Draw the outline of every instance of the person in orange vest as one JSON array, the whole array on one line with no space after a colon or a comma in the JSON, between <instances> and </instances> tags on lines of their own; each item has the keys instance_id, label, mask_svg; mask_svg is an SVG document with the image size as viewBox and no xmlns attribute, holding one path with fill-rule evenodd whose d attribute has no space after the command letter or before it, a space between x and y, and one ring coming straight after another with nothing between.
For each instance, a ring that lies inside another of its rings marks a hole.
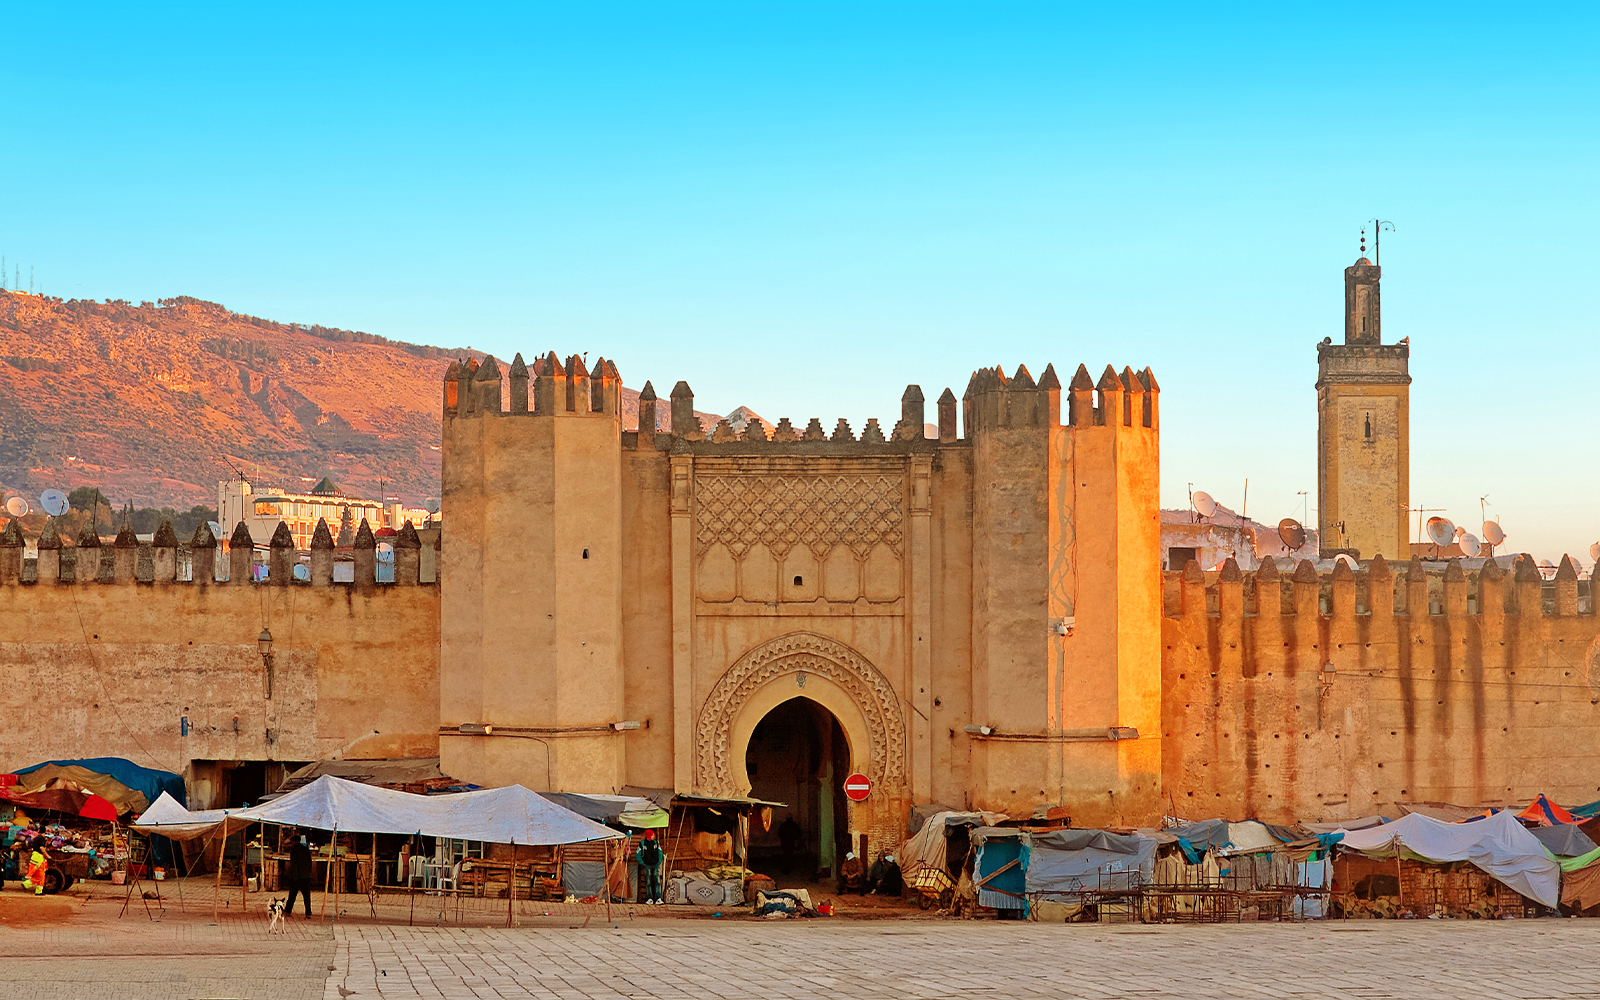
<instances>
[{"instance_id":1,"label":"person in orange vest","mask_svg":"<svg viewBox=\"0 0 1600 1000\"><path fill-rule=\"evenodd\" d=\"M27 873L27 883L33 886L35 895L43 895L45 887L45 875L49 862L47 848L45 840L41 837L34 840Z\"/></svg>"}]
</instances>

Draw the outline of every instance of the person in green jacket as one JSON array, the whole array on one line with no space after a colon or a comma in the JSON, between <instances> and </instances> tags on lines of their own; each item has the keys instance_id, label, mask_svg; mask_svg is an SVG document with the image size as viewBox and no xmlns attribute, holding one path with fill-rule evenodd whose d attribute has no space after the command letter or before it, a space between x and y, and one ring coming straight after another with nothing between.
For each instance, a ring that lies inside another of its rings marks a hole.
<instances>
[{"instance_id":1,"label":"person in green jacket","mask_svg":"<svg viewBox=\"0 0 1600 1000\"><path fill-rule=\"evenodd\" d=\"M643 841L636 852L641 881L644 889L645 903L657 905L664 904L662 879L662 868L665 860L663 850L656 838L654 830L646 830Z\"/></svg>"}]
</instances>

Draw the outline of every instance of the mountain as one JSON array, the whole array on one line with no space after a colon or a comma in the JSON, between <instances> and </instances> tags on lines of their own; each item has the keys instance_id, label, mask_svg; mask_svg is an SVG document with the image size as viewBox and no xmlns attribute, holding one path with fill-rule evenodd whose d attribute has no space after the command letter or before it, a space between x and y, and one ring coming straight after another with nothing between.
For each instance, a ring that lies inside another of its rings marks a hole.
<instances>
[{"instance_id":1,"label":"mountain","mask_svg":"<svg viewBox=\"0 0 1600 1000\"><path fill-rule=\"evenodd\" d=\"M357 496L395 495L413 506L438 495L442 376L450 360L470 352L394 342L368 333L271 321L230 311L222 305L184 296L153 302L64 300L0 290L0 487L23 494L33 503L45 488L98 487L117 505L185 507L216 502L218 482L242 474L262 484L303 490L327 474ZM637 391L623 389L624 426L637 423ZM716 417L702 413L702 424L713 425Z\"/></svg>"}]
</instances>

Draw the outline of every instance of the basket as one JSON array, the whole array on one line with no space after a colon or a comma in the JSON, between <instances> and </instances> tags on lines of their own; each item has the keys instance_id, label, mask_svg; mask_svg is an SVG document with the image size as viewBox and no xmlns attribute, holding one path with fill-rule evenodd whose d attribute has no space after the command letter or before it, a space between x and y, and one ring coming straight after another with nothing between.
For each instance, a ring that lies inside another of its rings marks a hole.
<instances>
[{"instance_id":1,"label":"basket","mask_svg":"<svg viewBox=\"0 0 1600 1000\"><path fill-rule=\"evenodd\" d=\"M120 870L111 872L111 881L113 885L121 886L126 884L127 872Z\"/></svg>"},{"instance_id":2,"label":"basket","mask_svg":"<svg viewBox=\"0 0 1600 1000\"><path fill-rule=\"evenodd\" d=\"M911 887L925 893L937 895L948 889L952 888L954 884L950 876L942 869L934 866L924 865L917 870L910 882Z\"/></svg>"}]
</instances>

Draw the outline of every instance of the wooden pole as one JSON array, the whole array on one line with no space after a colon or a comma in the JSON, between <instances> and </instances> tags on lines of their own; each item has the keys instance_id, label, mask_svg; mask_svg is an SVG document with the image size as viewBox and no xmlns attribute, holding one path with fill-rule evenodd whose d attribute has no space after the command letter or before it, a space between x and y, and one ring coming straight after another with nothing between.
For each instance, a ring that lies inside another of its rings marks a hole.
<instances>
[{"instance_id":1,"label":"wooden pole","mask_svg":"<svg viewBox=\"0 0 1600 1000\"><path fill-rule=\"evenodd\" d=\"M508 894L507 928L511 927L513 922L513 905L515 884L517 851L516 843L513 837L511 844L513 851L508 878Z\"/></svg>"},{"instance_id":2,"label":"wooden pole","mask_svg":"<svg viewBox=\"0 0 1600 1000\"><path fill-rule=\"evenodd\" d=\"M219 919L221 875L225 854L225 847L227 834L226 829L226 817L219 826L221 834L219 840L219 855L217 861L216 881L214 893L214 920ZM130 846L130 859L131 857L131 844Z\"/></svg>"},{"instance_id":3,"label":"wooden pole","mask_svg":"<svg viewBox=\"0 0 1600 1000\"><path fill-rule=\"evenodd\" d=\"M247 905L248 843L248 836L249 824L241 832L241 914Z\"/></svg>"},{"instance_id":4,"label":"wooden pole","mask_svg":"<svg viewBox=\"0 0 1600 1000\"><path fill-rule=\"evenodd\" d=\"M611 838L603 841L606 861L603 880L602 891L605 901L606 912L608 923L612 918L609 886L611 875Z\"/></svg>"},{"instance_id":5,"label":"wooden pole","mask_svg":"<svg viewBox=\"0 0 1600 1000\"><path fill-rule=\"evenodd\" d=\"M332 838L330 842L328 860L325 870L325 889L322 904L319 910L319 917L325 916L326 912L328 896L332 884L331 879L333 861L336 856L337 826L335 825L332 832Z\"/></svg>"}]
</instances>

